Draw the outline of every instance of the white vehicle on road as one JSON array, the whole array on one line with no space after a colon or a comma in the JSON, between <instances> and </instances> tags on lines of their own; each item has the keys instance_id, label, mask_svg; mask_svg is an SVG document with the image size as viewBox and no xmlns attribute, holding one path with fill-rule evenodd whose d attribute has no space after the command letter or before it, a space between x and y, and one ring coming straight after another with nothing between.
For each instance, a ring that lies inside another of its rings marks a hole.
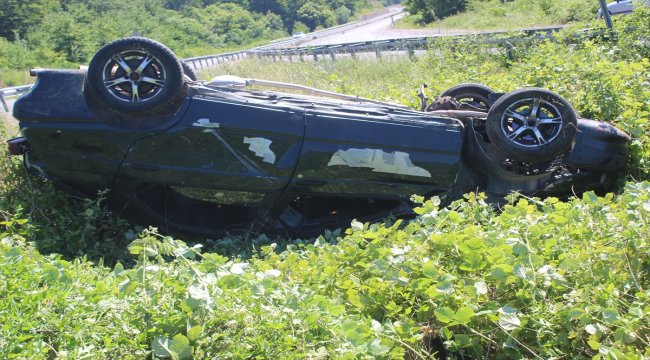
<instances>
[{"instance_id":1,"label":"white vehicle on road","mask_svg":"<svg viewBox=\"0 0 650 360\"><path fill-rule=\"evenodd\" d=\"M617 0L608 4L607 3L607 7L610 15L621 15L631 13L636 6L643 5L650 6L650 0ZM598 18L603 18L602 10L603 9L599 9L597 14Z\"/></svg>"}]
</instances>

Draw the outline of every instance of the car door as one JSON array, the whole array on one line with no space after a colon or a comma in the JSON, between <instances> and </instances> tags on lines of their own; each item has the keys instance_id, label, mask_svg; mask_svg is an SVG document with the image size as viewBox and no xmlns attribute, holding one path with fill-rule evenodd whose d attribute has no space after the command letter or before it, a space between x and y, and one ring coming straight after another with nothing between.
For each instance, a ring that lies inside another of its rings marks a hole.
<instances>
[{"instance_id":1,"label":"car door","mask_svg":"<svg viewBox=\"0 0 650 360\"><path fill-rule=\"evenodd\" d=\"M447 118L437 118L420 113L412 112L397 114L346 111L342 108L336 111L313 111L306 115L306 135L296 172L290 187L290 192L340 196L402 198L407 199L414 194L429 194L447 192L455 182L461 160L463 126L459 121Z\"/></svg>"},{"instance_id":2,"label":"car door","mask_svg":"<svg viewBox=\"0 0 650 360\"><path fill-rule=\"evenodd\" d=\"M304 135L304 113L294 109L278 107L267 104L255 104L247 101L224 98L195 96L184 118L166 131L134 143L123 163L120 176L151 183L192 188L206 188L268 193L281 191L286 187L295 169Z\"/></svg>"}]
</instances>

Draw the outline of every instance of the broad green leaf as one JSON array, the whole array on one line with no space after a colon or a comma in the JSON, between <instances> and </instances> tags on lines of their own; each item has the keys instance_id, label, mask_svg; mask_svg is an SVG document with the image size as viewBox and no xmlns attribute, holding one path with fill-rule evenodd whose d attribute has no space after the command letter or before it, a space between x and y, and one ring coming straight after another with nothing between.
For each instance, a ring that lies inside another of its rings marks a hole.
<instances>
[{"instance_id":1,"label":"broad green leaf","mask_svg":"<svg viewBox=\"0 0 650 360\"><path fill-rule=\"evenodd\" d=\"M586 328L584 328L587 333L591 335L595 334L598 332L598 328L592 324L589 324L584 327Z\"/></svg>"},{"instance_id":2,"label":"broad green leaf","mask_svg":"<svg viewBox=\"0 0 650 360\"><path fill-rule=\"evenodd\" d=\"M343 314L344 312L345 314L346 309L344 305L340 305L336 304L338 305L333 305L328 307L327 309L329 313L335 316L338 316Z\"/></svg>"},{"instance_id":3,"label":"broad green leaf","mask_svg":"<svg viewBox=\"0 0 650 360\"><path fill-rule=\"evenodd\" d=\"M371 354L375 356L379 356L387 354L391 349L392 348L383 343L381 339L375 339L370 342L369 349Z\"/></svg>"},{"instance_id":4,"label":"broad green leaf","mask_svg":"<svg viewBox=\"0 0 650 360\"><path fill-rule=\"evenodd\" d=\"M481 255L478 251L473 251L475 252L468 253L463 256L463 261L460 265L459 268L466 271L476 271L482 269L486 264L486 263Z\"/></svg>"},{"instance_id":5,"label":"broad green leaf","mask_svg":"<svg viewBox=\"0 0 650 360\"><path fill-rule=\"evenodd\" d=\"M518 277L522 279L527 279L527 274L528 270L526 266L522 265L516 265L514 269L514 274Z\"/></svg>"},{"instance_id":6,"label":"broad green leaf","mask_svg":"<svg viewBox=\"0 0 650 360\"><path fill-rule=\"evenodd\" d=\"M155 336L153 340L152 347L153 352L156 357L167 358L172 357L176 355L171 349L171 340L164 336Z\"/></svg>"},{"instance_id":7,"label":"broad green leaf","mask_svg":"<svg viewBox=\"0 0 650 360\"><path fill-rule=\"evenodd\" d=\"M475 313L474 312L470 307L462 307L456 312L455 317L456 321L462 324L466 324L470 322Z\"/></svg>"},{"instance_id":8,"label":"broad green leaf","mask_svg":"<svg viewBox=\"0 0 650 360\"><path fill-rule=\"evenodd\" d=\"M513 253L519 256L525 256L529 251L528 247L524 244L520 242L517 242L517 243L513 245L512 250Z\"/></svg>"},{"instance_id":9,"label":"broad green leaf","mask_svg":"<svg viewBox=\"0 0 650 360\"><path fill-rule=\"evenodd\" d=\"M615 324L618 320L620 316L616 309L610 308L603 310L603 319L606 323L611 324Z\"/></svg>"},{"instance_id":10,"label":"broad green leaf","mask_svg":"<svg viewBox=\"0 0 650 360\"><path fill-rule=\"evenodd\" d=\"M351 225L351 229L355 231L359 231L363 230L364 226L364 224L363 223L358 221L355 219L356 220L352 220Z\"/></svg>"},{"instance_id":11,"label":"broad green leaf","mask_svg":"<svg viewBox=\"0 0 650 360\"><path fill-rule=\"evenodd\" d=\"M190 358L192 355L192 348L190 345L188 338L181 334L176 334L172 339L170 343L170 349L175 353L176 353L181 360Z\"/></svg>"},{"instance_id":12,"label":"broad green leaf","mask_svg":"<svg viewBox=\"0 0 650 360\"><path fill-rule=\"evenodd\" d=\"M598 338L596 334L590 336L587 342L591 349L596 350L597 350L601 347L601 343L600 343Z\"/></svg>"},{"instance_id":13,"label":"broad green leaf","mask_svg":"<svg viewBox=\"0 0 650 360\"><path fill-rule=\"evenodd\" d=\"M131 281L129 278L127 278L121 282L118 286L118 294L121 296L127 296L139 286L139 283Z\"/></svg>"},{"instance_id":14,"label":"broad green leaf","mask_svg":"<svg viewBox=\"0 0 650 360\"><path fill-rule=\"evenodd\" d=\"M119 276L124 270L124 266L118 261L115 265L114 267L113 274L115 276Z\"/></svg>"},{"instance_id":15,"label":"broad green leaf","mask_svg":"<svg viewBox=\"0 0 650 360\"><path fill-rule=\"evenodd\" d=\"M515 314L504 313L499 316L499 324L504 330L509 331L515 330L521 326L521 322L519 318L516 314Z\"/></svg>"},{"instance_id":16,"label":"broad green leaf","mask_svg":"<svg viewBox=\"0 0 650 360\"><path fill-rule=\"evenodd\" d=\"M484 295L488 293L488 289L487 284L483 281L479 281L474 283L475 290L477 295Z\"/></svg>"},{"instance_id":17,"label":"broad green leaf","mask_svg":"<svg viewBox=\"0 0 650 360\"><path fill-rule=\"evenodd\" d=\"M439 275L438 266L432 261L427 261L423 266L422 271L425 276L429 278L437 278Z\"/></svg>"},{"instance_id":18,"label":"broad green leaf","mask_svg":"<svg viewBox=\"0 0 650 360\"><path fill-rule=\"evenodd\" d=\"M451 281L445 281L441 283L439 283L436 287L436 291L442 294L449 295L453 294L454 292L454 287Z\"/></svg>"},{"instance_id":19,"label":"broad green leaf","mask_svg":"<svg viewBox=\"0 0 650 360\"><path fill-rule=\"evenodd\" d=\"M188 288L188 296L192 299L198 300L207 301L211 299L210 295L206 287L202 285L193 285Z\"/></svg>"},{"instance_id":20,"label":"broad green leaf","mask_svg":"<svg viewBox=\"0 0 650 360\"><path fill-rule=\"evenodd\" d=\"M438 320L439 321L446 324L451 322L454 321L456 313L451 309L447 307L442 307L444 308L439 308L433 311L435 315Z\"/></svg>"},{"instance_id":21,"label":"broad green leaf","mask_svg":"<svg viewBox=\"0 0 650 360\"><path fill-rule=\"evenodd\" d=\"M498 264L500 265L495 265L491 270L490 275L496 279L502 281L506 279L507 277L513 273L513 267L507 264Z\"/></svg>"},{"instance_id":22,"label":"broad green leaf","mask_svg":"<svg viewBox=\"0 0 650 360\"><path fill-rule=\"evenodd\" d=\"M203 330L203 328L200 324L191 328L187 331L187 337L189 341L193 342L199 339L200 336Z\"/></svg>"},{"instance_id":23,"label":"broad green leaf","mask_svg":"<svg viewBox=\"0 0 650 360\"><path fill-rule=\"evenodd\" d=\"M465 334L455 334L454 337L454 342L457 346L461 348L470 346L471 344L471 337Z\"/></svg>"},{"instance_id":24,"label":"broad green leaf","mask_svg":"<svg viewBox=\"0 0 650 360\"><path fill-rule=\"evenodd\" d=\"M581 308L573 308L569 310L567 314L572 320L584 317L586 314L585 310Z\"/></svg>"}]
</instances>

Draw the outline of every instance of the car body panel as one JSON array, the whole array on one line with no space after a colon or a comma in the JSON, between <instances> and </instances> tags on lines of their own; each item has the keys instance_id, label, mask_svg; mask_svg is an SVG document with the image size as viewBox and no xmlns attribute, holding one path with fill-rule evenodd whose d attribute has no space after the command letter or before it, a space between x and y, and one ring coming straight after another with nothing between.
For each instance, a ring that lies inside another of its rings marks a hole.
<instances>
[{"instance_id":1,"label":"car body panel","mask_svg":"<svg viewBox=\"0 0 650 360\"><path fill-rule=\"evenodd\" d=\"M140 140L134 144L125 160L121 175L156 182L194 187L215 186L225 189L270 192L281 191L289 182L296 165L304 133L304 114L293 109L276 107L217 99L195 97L183 119L166 131Z\"/></svg>"},{"instance_id":2,"label":"car body panel","mask_svg":"<svg viewBox=\"0 0 650 360\"><path fill-rule=\"evenodd\" d=\"M461 159L463 126L458 120L432 117L422 114L420 119L413 117L400 119L399 115L379 115L314 113L307 116L305 141L295 177L292 183L292 191L370 196L399 196L407 198L414 194L428 194L448 191L453 186Z\"/></svg>"},{"instance_id":3,"label":"car body panel","mask_svg":"<svg viewBox=\"0 0 650 360\"><path fill-rule=\"evenodd\" d=\"M31 91L19 98L14 105L14 116L20 120L21 134L30 141L30 149L25 155L25 162L32 168L49 177L86 189L91 192L98 189L111 187L124 158L133 142L161 131L180 119L189 106L189 100L179 106L175 114L167 117L159 126L127 130L113 123L105 123L89 107L84 95L85 72L80 70L44 70L38 72L38 79ZM113 116L109 111L106 116Z\"/></svg>"}]
</instances>

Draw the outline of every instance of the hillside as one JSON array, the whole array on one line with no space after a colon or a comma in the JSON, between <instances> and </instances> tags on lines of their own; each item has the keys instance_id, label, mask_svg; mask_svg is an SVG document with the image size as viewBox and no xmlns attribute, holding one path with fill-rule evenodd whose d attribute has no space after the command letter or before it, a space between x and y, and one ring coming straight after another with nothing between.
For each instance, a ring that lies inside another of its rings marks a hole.
<instances>
[{"instance_id":1,"label":"hillside","mask_svg":"<svg viewBox=\"0 0 650 360\"><path fill-rule=\"evenodd\" d=\"M328 0L312 1L300 0L270 1L166 0L151 1L143 0L82 1L78 0L38 0L32 1L0 0L0 86L13 85L23 79L28 68L35 67L74 67L80 64L87 64L94 51L102 45L118 38L138 34L157 39L175 50L179 56L184 57L211 54L261 44L270 40L285 37L294 32L306 32L347 22L370 9L379 7L380 3L374 0Z\"/></svg>"}]
</instances>

